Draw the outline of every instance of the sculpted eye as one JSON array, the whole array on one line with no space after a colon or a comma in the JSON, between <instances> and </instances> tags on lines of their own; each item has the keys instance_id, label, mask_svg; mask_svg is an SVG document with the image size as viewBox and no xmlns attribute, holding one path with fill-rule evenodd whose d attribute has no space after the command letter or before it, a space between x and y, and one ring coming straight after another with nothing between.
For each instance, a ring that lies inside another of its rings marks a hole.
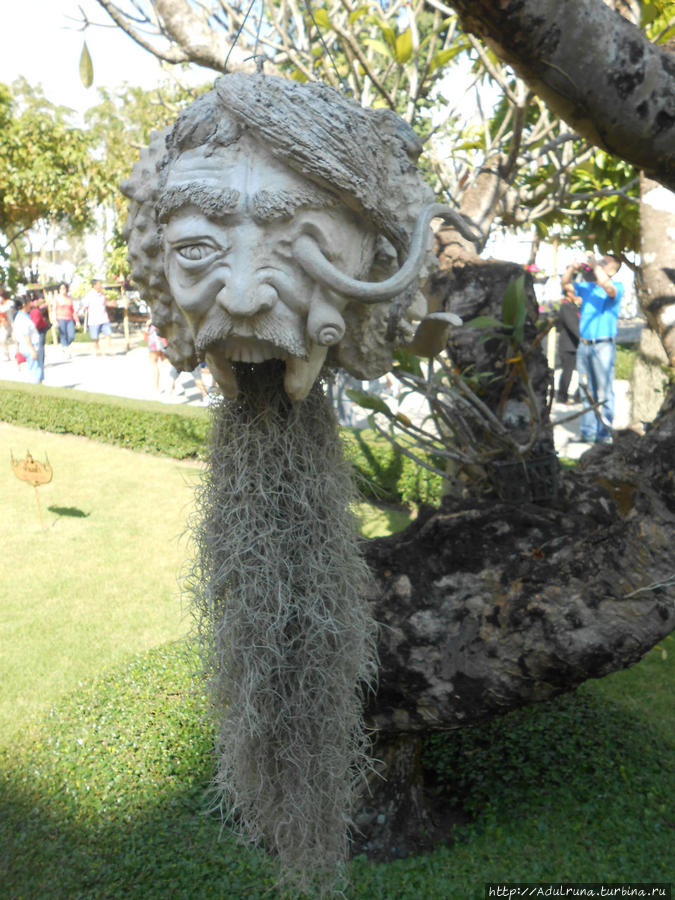
<instances>
[{"instance_id":1,"label":"sculpted eye","mask_svg":"<svg viewBox=\"0 0 675 900\"><path fill-rule=\"evenodd\" d=\"M200 242L199 244L190 244L177 248L177 254L185 260L194 261L202 261L215 252L215 248Z\"/></svg>"}]
</instances>

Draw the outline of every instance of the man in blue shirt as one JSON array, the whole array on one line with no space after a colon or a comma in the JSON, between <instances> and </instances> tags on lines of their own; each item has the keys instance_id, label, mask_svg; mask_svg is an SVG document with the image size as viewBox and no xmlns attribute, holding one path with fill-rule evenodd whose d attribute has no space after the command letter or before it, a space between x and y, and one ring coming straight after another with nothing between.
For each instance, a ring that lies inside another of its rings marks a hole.
<instances>
[{"instance_id":1,"label":"man in blue shirt","mask_svg":"<svg viewBox=\"0 0 675 900\"><path fill-rule=\"evenodd\" d=\"M577 369L580 383L588 388L594 401L600 404L596 412L590 409L582 417L580 426L581 440L585 442L610 442L614 411L614 393L613 388L618 318L624 288L620 281L613 279L621 265L617 258L607 255L591 264L569 266L562 277L561 282L566 293L572 291L582 300L579 327L580 340L577 352ZM575 281L574 277L581 272L583 281Z\"/></svg>"}]
</instances>

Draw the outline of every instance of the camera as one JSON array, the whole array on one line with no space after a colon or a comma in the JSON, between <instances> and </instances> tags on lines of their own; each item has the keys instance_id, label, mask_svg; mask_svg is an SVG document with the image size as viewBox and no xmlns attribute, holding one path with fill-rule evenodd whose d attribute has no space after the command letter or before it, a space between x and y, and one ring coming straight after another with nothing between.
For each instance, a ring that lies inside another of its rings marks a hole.
<instances>
[{"instance_id":1,"label":"camera","mask_svg":"<svg viewBox=\"0 0 675 900\"><path fill-rule=\"evenodd\" d=\"M598 262L594 259L590 259L585 262L578 265L576 269L583 280L589 282L596 282L595 267Z\"/></svg>"}]
</instances>

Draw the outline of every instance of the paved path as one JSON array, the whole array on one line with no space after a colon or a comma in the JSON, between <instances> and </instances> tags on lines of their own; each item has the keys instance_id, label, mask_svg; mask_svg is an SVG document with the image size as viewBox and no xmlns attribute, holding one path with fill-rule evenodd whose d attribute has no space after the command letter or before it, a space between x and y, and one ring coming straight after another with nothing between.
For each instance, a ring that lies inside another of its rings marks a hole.
<instances>
[{"instance_id":1,"label":"paved path","mask_svg":"<svg viewBox=\"0 0 675 900\"><path fill-rule=\"evenodd\" d=\"M72 344L72 359L66 359L61 348L48 342L46 349L45 385L144 400L155 400L170 404L204 405L204 401L190 373L180 373L172 392L169 366L162 371L159 394L154 389L147 349L139 335L132 338L131 350L126 351L124 338L114 336L112 344L113 356L94 356L92 343L85 342ZM554 442L558 455L576 459L590 446L579 442L580 417L554 427ZM615 427L624 428L630 423L629 382L615 381L616 405ZM0 362L0 380L18 381L24 380L15 362ZM552 421L556 422L581 410L581 405L567 406L554 402L552 409ZM576 388L576 373L569 388L572 396ZM206 388L211 386L210 376L205 376Z\"/></svg>"},{"instance_id":2,"label":"paved path","mask_svg":"<svg viewBox=\"0 0 675 900\"><path fill-rule=\"evenodd\" d=\"M131 339L131 349L126 351L124 337L112 337L112 355L95 356L91 342L79 342L71 344L72 358L67 359L60 347L52 344L48 337L45 358L45 385L144 400L155 400L168 403L203 405L202 397L190 373L180 373L176 382L175 391L171 391L170 367L166 365L161 372L159 392L155 391L148 351L140 336ZM0 362L0 380L24 380L16 364L12 362ZM212 383L207 377L205 383L208 389Z\"/></svg>"},{"instance_id":3,"label":"paved path","mask_svg":"<svg viewBox=\"0 0 675 900\"><path fill-rule=\"evenodd\" d=\"M573 459L577 459L589 448L589 444L580 442L580 416L572 420L554 427L554 442L556 451L559 457L567 457ZM616 380L614 384L615 400L615 412L614 429L622 429L627 427L630 423L630 386L628 381ZM551 420L555 423L576 413L580 412L583 408L582 404L566 405L558 403L554 401L551 412ZM576 373L572 377L569 392L570 396L574 395L577 386ZM559 373L556 372L556 384Z\"/></svg>"}]
</instances>

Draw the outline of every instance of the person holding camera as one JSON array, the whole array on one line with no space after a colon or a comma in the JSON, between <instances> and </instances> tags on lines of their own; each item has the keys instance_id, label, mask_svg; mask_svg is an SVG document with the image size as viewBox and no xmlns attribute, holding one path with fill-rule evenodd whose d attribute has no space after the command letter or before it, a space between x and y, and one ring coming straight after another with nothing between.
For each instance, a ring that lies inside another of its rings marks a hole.
<instances>
[{"instance_id":1,"label":"person holding camera","mask_svg":"<svg viewBox=\"0 0 675 900\"><path fill-rule=\"evenodd\" d=\"M584 263L569 265L561 279L562 287L568 296L572 293L581 299L581 307L579 325L579 343L577 351L577 369L581 387L588 390L594 402L598 404L597 411L590 409L583 414L580 425L581 440L590 443L609 443L611 439L611 429L614 417L614 393L613 386L616 355L616 340L619 312L624 291L623 285L614 277L620 268L621 262L614 256L606 255L597 260L592 259Z\"/></svg>"}]
</instances>

